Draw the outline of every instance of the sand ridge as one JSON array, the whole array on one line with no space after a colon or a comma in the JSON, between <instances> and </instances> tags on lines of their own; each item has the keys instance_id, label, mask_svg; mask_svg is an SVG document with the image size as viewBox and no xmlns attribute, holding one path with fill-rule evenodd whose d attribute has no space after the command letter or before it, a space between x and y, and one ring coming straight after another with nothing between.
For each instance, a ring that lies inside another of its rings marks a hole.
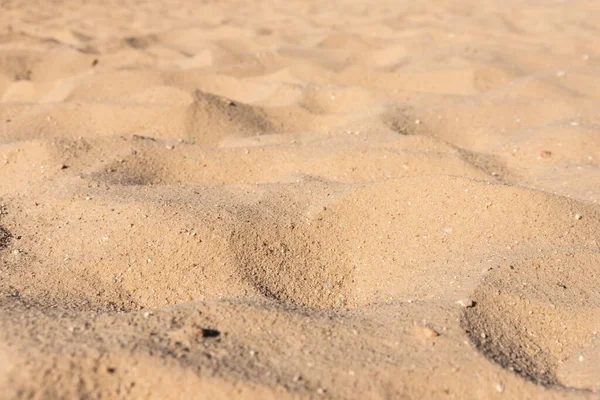
<instances>
[{"instance_id":1,"label":"sand ridge","mask_svg":"<svg viewBox=\"0 0 600 400\"><path fill-rule=\"evenodd\" d=\"M0 388L3 398L554 398L597 398L599 389L600 262L600 152L598 20L600 8L594 1L443 1L432 3L382 1L374 4L358 1L148 1L10 1L0 4Z\"/></svg>"}]
</instances>

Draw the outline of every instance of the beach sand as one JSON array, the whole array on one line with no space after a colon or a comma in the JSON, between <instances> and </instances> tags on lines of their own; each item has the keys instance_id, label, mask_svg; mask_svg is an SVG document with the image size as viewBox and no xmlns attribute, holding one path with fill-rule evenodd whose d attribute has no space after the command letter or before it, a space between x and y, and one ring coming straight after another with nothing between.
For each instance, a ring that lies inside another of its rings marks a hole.
<instances>
[{"instance_id":1,"label":"beach sand","mask_svg":"<svg viewBox=\"0 0 600 400\"><path fill-rule=\"evenodd\" d=\"M349 399L528 399L599 398L600 387L600 4L595 0L471 1L257 1L24 0L0 3L0 398L46 399L232 399L344 398Z\"/></svg>"}]
</instances>

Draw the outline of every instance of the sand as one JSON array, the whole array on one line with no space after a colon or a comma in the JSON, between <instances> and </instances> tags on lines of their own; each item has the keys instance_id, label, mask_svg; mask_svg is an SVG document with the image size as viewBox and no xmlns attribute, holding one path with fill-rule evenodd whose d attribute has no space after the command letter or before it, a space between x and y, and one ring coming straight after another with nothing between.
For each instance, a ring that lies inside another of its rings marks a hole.
<instances>
[{"instance_id":1,"label":"sand","mask_svg":"<svg viewBox=\"0 0 600 400\"><path fill-rule=\"evenodd\" d=\"M600 398L600 4L594 0L472 1L250 1L51 1L0 1L0 398L5 399L212 399L365 398L547 399Z\"/></svg>"}]
</instances>

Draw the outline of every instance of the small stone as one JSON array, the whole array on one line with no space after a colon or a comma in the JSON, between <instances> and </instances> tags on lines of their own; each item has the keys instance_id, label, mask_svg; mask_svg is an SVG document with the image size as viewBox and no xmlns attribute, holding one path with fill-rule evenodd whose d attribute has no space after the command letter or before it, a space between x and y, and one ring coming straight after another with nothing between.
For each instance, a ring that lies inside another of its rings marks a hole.
<instances>
[{"instance_id":1,"label":"small stone","mask_svg":"<svg viewBox=\"0 0 600 400\"><path fill-rule=\"evenodd\" d=\"M149 311L145 311L147 312L144 312L143 317L147 319L148 318L152 315L153 315L153 312Z\"/></svg>"},{"instance_id":2,"label":"small stone","mask_svg":"<svg viewBox=\"0 0 600 400\"><path fill-rule=\"evenodd\" d=\"M541 157L544 158L550 158L552 156L552 152L546 150L541 152Z\"/></svg>"},{"instance_id":3,"label":"small stone","mask_svg":"<svg viewBox=\"0 0 600 400\"><path fill-rule=\"evenodd\" d=\"M426 339L431 339L436 337L439 336L439 333L433 329L429 327L425 326L420 326L419 324L416 329L418 336L422 337Z\"/></svg>"},{"instance_id":4,"label":"small stone","mask_svg":"<svg viewBox=\"0 0 600 400\"><path fill-rule=\"evenodd\" d=\"M575 214L575 218L576 220L580 220L584 217L580 214Z\"/></svg>"},{"instance_id":5,"label":"small stone","mask_svg":"<svg viewBox=\"0 0 600 400\"><path fill-rule=\"evenodd\" d=\"M459 305L464 308L470 308L474 306L476 304L470 299L461 299L455 302L455 303Z\"/></svg>"},{"instance_id":6,"label":"small stone","mask_svg":"<svg viewBox=\"0 0 600 400\"><path fill-rule=\"evenodd\" d=\"M13 250L13 254L15 255L19 255L20 251L18 249L14 249L16 250Z\"/></svg>"},{"instance_id":7,"label":"small stone","mask_svg":"<svg viewBox=\"0 0 600 400\"><path fill-rule=\"evenodd\" d=\"M202 337L205 338L216 338L220 336L221 334L221 332L215 329L208 329L202 328L201 331Z\"/></svg>"},{"instance_id":8,"label":"small stone","mask_svg":"<svg viewBox=\"0 0 600 400\"><path fill-rule=\"evenodd\" d=\"M502 383L498 383L496 386L496 390L500 393L502 393L504 390L504 385Z\"/></svg>"},{"instance_id":9,"label":"small stone","mask_svg":"<svg viewBox=\"0 0 600 400\"><path fill-rule=\"evenodd\" d=\"M87 200L91 200L91 197L88 196L84 199Z\"/></svg>"},{"instance_id":10,"label":"small stone","mask_svg":"<svg viewBox=\"0 0 600 400\"><path fill-rule=\"evenodd\" d=\"M167 148L165 149L172 150L174 149L174 146L170 145L166 145L165 147Z\"/></svg>"},{"instance_id":11,"label":"small stone","mask_svg":"<svg viewBox=\"0 0 600 400\"><path fill-rule=\"evenodd\" d=\"M583 355L579 355L578 359L580 361L578 362L583 362L584 358Z\"/></svg>"}]
</instances>

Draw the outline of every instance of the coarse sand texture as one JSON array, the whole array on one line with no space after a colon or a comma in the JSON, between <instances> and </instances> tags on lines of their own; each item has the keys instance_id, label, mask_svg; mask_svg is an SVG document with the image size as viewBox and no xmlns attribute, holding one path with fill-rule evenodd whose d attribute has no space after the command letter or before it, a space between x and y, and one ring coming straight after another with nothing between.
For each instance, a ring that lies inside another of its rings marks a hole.
<instances>
[{"instance_id":1,"label":"coarse sand texture","mask_svg":"<svg viewBox=\"0 0 600 400\"><path fill-rule=\"evenodd\" d=\"M443 0L437 1L193 0L0 0L0 399L600 399L600 2L593 0Z\"/></svg>"}]
</instances>

